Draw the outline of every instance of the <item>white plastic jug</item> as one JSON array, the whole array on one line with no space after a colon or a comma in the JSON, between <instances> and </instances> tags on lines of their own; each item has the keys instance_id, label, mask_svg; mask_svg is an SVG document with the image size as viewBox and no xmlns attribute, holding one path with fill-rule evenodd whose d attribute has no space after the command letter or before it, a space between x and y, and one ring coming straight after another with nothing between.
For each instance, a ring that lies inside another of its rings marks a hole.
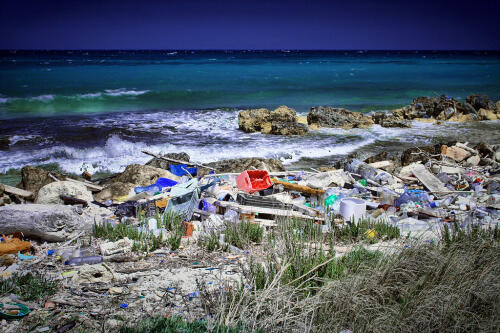
<instances>
[{"instance_id":1,"label":"white plastic jug","mask_svg":"<svg viewBox=\"0 0 500 333\"><path fill-rule=\"evenodd\" d=\"M359 219L365 215L366 211L366 205L365 201L360 199L354 198L346 198L341 201L340 206L340 213L346 221L351 221L358 222Z\"/></svg>"}]
</instances>

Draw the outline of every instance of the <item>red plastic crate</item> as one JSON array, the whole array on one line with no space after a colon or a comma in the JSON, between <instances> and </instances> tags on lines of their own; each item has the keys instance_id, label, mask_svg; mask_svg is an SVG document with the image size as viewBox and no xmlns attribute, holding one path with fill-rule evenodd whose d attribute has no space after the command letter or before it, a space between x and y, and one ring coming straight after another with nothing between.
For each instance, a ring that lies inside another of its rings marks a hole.
<instances>
[{"instance_id":1,"label":"red plastic crate","mask_svg":"<svg viewBox=\"0 0 500 333\"><path fill-rule=\"evenodd\" d=\"M272 184L271 180L267 171L265 170L248 170L241 173L236 179L237 185L239 189L249 193L252 193L269 188Z\"/></svg>"}]
</instances>

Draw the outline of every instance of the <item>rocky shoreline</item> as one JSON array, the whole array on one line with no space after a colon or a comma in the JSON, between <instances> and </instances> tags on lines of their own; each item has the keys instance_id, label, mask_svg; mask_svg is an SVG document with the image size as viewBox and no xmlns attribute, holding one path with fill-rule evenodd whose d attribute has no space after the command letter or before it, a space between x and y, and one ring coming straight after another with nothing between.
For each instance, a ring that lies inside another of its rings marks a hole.
<instances>
[{"instance_id":1,"label":"rocky shoreline","mask_svg":"<svg viewBox=\"0 0 500 333\"><path fill-rule=\"evenodd\" d=\"M394 110L390 113L380 112L373 113L371 116L341 108L329 106L318 106L312 107L305 120L297 116L295 110L286 106L282 106L272 111L265 109L254 109L241 111L238 116L239 128L247 133L260 132L264 134L287 135L305 135L309 129L313 130L321 127L342 128L348 130L354 128L369 128L375 124L389 128L399 127L404 128L410 128L412 121L432 122L437 125L446 121L467 122L489 120L496 120L500 118L500 101L494 103L486 95L469 95L464 103L446 96L434 97L416 97L410 105Z\"/></svg>"},{"instance_id":2,"label":"rocky shoreline","mask_svg":"<svg viewBox=\"0 0 500 333\"><path fill-rule=\"evenodd\" d=\"M37 273L59 285L54 294L33 301L13 292L0 295L2 303L14 300L27 306L31 312L24 319L2 322L3 332L14 332L34 327L47 331L75 327L88 330L118 331L123 325L133 323L143 317L177 315L189 320L210 319L206 311L207 296L233 287L243 280L250 291L254 278L247 274L253 261L264 262L268 253L262 237L300 219L304 229L317 228L322 238L335 237L355 225L367 227L357 239L321 241L315 246L330 247L326 252L340 258L359 246L387 254L405 248L407 240L438 242L446 230L457 228L497 228L500 221L500 145L445 142L394 152L356 153L313 170L287 170L279 159L249 158L223 160L203 165L190 160L190 156L183 152L156 156L143 165L128 165L123 172L99 179L87 173L78 176L48 171L35 166L24 166L21 171L22 181L15 187L0 185L0 234L4 235L0 247L0 279L13 282L17 275ZM493 104L486 97L469 97L466 104L447 98L418 98L409 106L395 111L390 115L379 113L369 116L343 109L321 106L312 108L306 119L300 119L292 108L281 107L273 111L264 109L241 111L239 118L240 128L245 131L281 135L305 135L310 128L325 127L360 128L374 125L408 127L412 120L425 119L432 121L473 121L496 117L500 110L500 103ZM253 172L264 175L258 189L247 188L242 177ZM349 212L347 202L362 206L361 211ZM6 245L19 243L24 249L6 249ZM167 178L169 185L158 185ZM358 212L363 217L356 221Z\"/></svg>"}]
</instances>

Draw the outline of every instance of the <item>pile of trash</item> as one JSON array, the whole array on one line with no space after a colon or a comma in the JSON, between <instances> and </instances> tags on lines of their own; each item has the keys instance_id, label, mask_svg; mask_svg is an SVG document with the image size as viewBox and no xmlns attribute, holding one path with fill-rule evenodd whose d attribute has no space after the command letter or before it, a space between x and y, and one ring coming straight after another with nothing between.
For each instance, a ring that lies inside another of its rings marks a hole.
<instances>
[{"instance_id":1,"label":"pile of trash","mask_svg":"<svg viewBox=\"0 0 500 333\"><path fill-rule=\"evenodd\" d=\"M64 291L40 304L29 303L13 293L0 299L0 304L22 307L10 311L17 319L26 316L30 309L41 316L41 309L68 306L81 312L79 305L95 302L94 306L86 310L86 317L103 318L117 310L153 314L155 302L168 300L179 314L183 310L183 302L196 300L200 293L199 284L221 289L229 281L240 281L242 275L240 264L246 261L246 251L227 243L228 253L210 256L196 248L197 240L217 232L220 244L225 242L224 232L228 224L251 223L266 229L277 227L283 219L300 219L320 226L323 232L366 221L385 223L398 228L403 234L427 238L439 237L446 227L451 229L473 227L496 228L500 222L500 147L482 144L453 143L439 146L439 151L417 148L411 149L412 158L402 160L345 159L335 168L330 166L318 169L282 171L268 170L265 161L258 161L261 170L252 166L253 160L246 160L245 169L234 172L219 172L215 167L153 154L160 167L132 165L121 174L93 182L90 175L75 179L40 171L37 177L41 185L31 187L32 191L9 186L0 186L0 196L9 198L9 203L0 210L0 279L5 281L25 272L43 272L48 277L61 281ZM182 225L182 235L178 235L165 221L175 217ZM145 256L137 252L141 245L135 237L143 234L147 242ZM106 322L110 329L116 328L116 323ZM99 238L99 231L108 236ZM0 306L0 315L5 312ZM15 331L18 326L8 328Z\"/></svg>"}]
</instances>

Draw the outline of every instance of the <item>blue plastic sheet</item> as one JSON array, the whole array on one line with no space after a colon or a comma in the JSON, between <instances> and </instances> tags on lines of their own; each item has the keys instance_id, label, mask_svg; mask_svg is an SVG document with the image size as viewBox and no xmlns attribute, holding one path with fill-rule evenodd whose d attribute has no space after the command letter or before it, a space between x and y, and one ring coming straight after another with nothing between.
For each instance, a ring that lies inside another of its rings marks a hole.
<instances>
[{"instance_id":1,"label":"blue plastic sheet","mask_svg":"<svg viewBox=\"0 0 500 333\"><path fill-rule=\"evenodd\" d=\"M170 170L174 175L179 176L187 175L188 173L192 176L195 176L197 173L197 167L188 167L188 166L184 164L181 164L177 165L170 165Z\"/></svg>"},{"instance_id":2,"label":"blue plastic sheet","mask_svg":"<svg viewBox=\"0 0 500 333\"><path fill-rule=\"evenodd\" d=\"M153 184L148 186L142 187L138 187L134 188L135 193L148 192L160 192L163 188L168 187L172 187L178 184L179 183L175 181L167 178L158 178L158 180Z\"/></svg>"}]
</instances>

